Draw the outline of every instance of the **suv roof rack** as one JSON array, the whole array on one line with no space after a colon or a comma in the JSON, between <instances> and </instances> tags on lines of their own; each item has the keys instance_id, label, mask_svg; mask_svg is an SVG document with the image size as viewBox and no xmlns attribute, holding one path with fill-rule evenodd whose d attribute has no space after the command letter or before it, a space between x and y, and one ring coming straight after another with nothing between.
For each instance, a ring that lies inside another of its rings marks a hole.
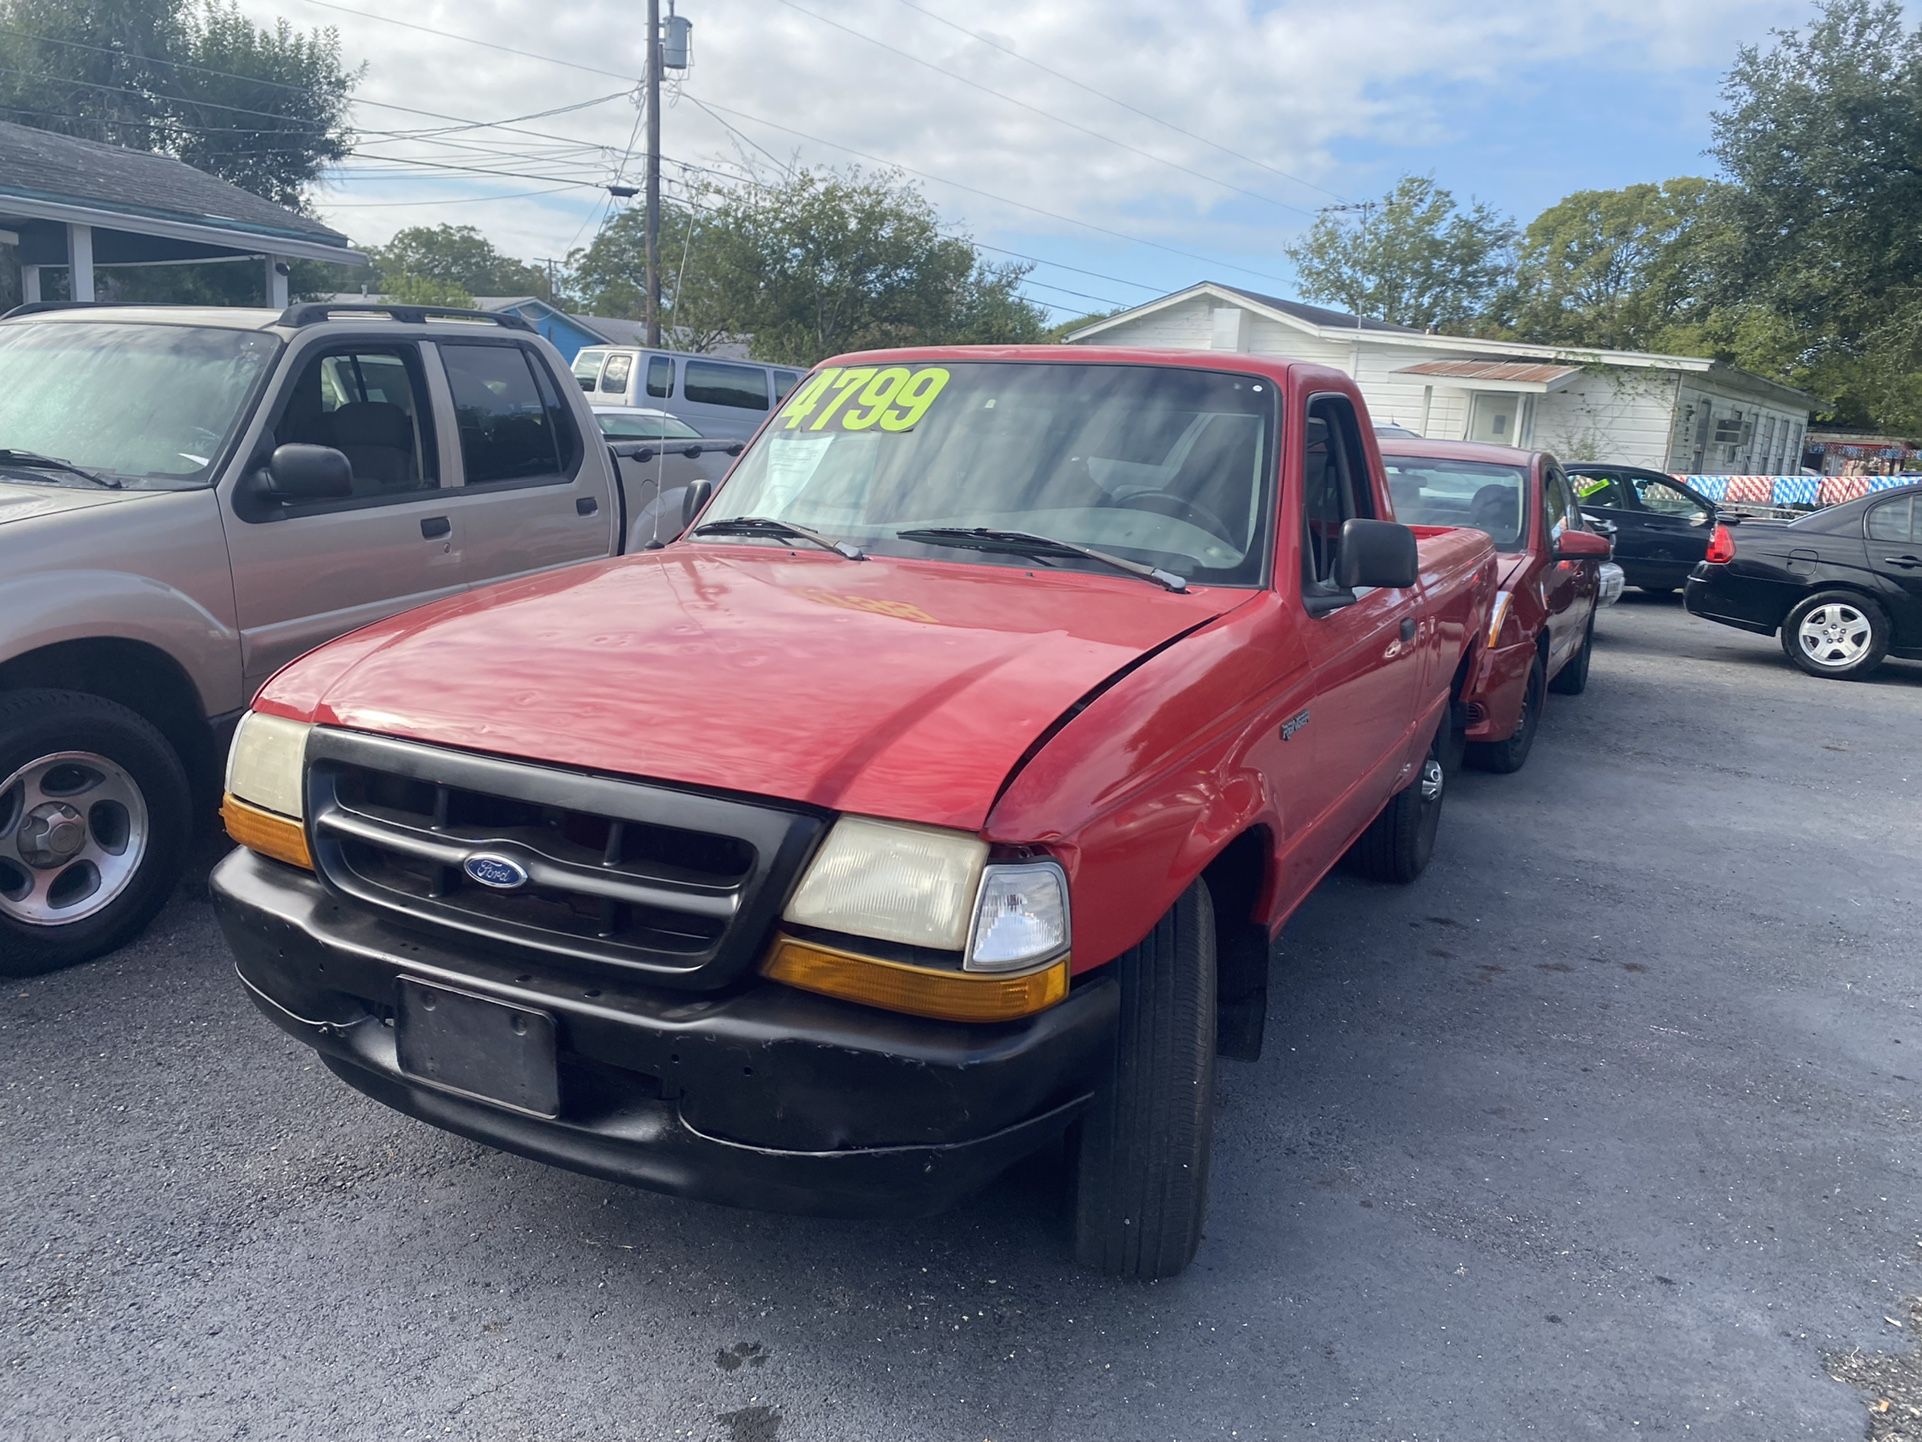
<instances>
[{"instance_id":1,"label":"suv roof rack","mask_svg":"<svg viewBox=\"0 0 1922 1442\"><path fill-rule=\"evenodd\" d=\"M300 327L324 322L336 315L384 315L407 324L422 324L435 321L476 322L491 323L504 328L533 332L534 328L523 318L513 313L428 305L392 304L372 302L304 302L288 306L278 317L278 325Z\"/></svg>"}]
</instances>

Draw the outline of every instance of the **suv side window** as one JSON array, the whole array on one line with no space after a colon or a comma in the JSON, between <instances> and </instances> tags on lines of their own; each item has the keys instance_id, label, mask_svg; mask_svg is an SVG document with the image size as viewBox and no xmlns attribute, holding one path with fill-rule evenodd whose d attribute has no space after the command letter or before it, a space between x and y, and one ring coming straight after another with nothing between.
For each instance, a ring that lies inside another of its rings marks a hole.
<instances>
[{"instance_id":1,"label":"suv side window","mask_svg":"<svg viewBox=\"0 0 1922 1442\"><path fill-rule=\"evenodd\" d=\"M1907 543L1915 539L1917 533L1912 521L1913 496L1909 496L1876 506L1869 512L1867 529L1870 539L1900 543Z\"/></svg>"},{"instance_id":2,"label":"suv side window","mask_svg":"<svg viewBox=\"0 0 1922 1442\"><path fill-rule=\"evenodd\" d=\"M774 382L774 400L777 405L790 394L801 378L799 372L778 369L773 372Z\"/></svg>"},{"instance_id":3,"label":"suv side window","mask_svg":"<svg viewBox=\"0 0 1922 1442\"><path fill-rule=\"evenodd\" d=\"M649 358L646 374L646 394L655 398L669 398L673 393L673 360L666 356L656 355Z\"/></svg>"},{"instance_id":4,"label":"suv side window","mask_svg":"<svg viewBox=\"0 0 1922 1442\"><path fill-rule=\"evenodd\" d=\"M616 354L608 357L600 382L601 392L626 393L634 358L626 354Z\"/></svg>"},{"instance_id":5,"label":"suv side window","mask_svg":"<svg viewBox=\"0 0 1922 1442\"><path fill-rule=\"evenodd\" d=\"M1352 405L1342 396L1321 396L1309 401L1304 439L1304 584L1308 589L1332 595L1339 558L1341 527L1350 518L1375 518L1374 499L1368 481L1366 459Z\"/></svg>"},{"instance_id":6,"label":"suv side window","mask_svg":"<svg viewBox=\"0 0 1922 1442\"><path fill-rule=\"evenodd\" d=\"M762 368L690 359L685 364L683 392L687 402L764 411L770 406L767 373Z\"/></svg>"},{"instance_id":7,"label":"suv side window","mask_svg":"<svg viewBox=\"0 0 1922 1442\"><path fill-rule=\"evenodd\" d=\"M441 342L440 349L454 403L466 481L470 485L538 478L557 478L568 470L567 459L576 441L552 391L539 384L530 356L518 345Z\"/></svg>"},{"instance_id":8,"label":"suv side window","mask_svg":"<svg viewBox=\"0 0 1922 1442\"><path fill-rule=\"evenodd\" d=\"M321 445L342 451L352 467L354 500L375 500L435 489L438 483L432 430L418 350L412 346L358 345L313 355L289 390L274 432L275 442Z\"/></svg>"}]
</instances>

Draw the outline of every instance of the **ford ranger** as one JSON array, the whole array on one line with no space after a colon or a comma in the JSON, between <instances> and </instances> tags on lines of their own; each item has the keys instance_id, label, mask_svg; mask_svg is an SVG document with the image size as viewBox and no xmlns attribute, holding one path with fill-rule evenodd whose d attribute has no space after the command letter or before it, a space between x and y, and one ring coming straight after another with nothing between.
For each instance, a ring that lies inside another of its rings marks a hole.
<instances>
[{"instance_id":1,"label":"ford ranger","mask_svg":"<svg viewBox=\"0 0 1922 1442\"><path fill-rule=\"evenodd\" d=\"M274 669L321 641L412 605L496 580L617 553L628 485L644 489L663 443L633 449L617 464L559 355L514 316L420 308L313 304L285 310L26 306L0 322L0 975L21 975L84 960L138 932L173 890L197 816L212 821L224 731Z\"/></svg>"},{"instance_id":2,"label":"ford ranger","mask_svg":"<svg viewBox=\"0 0 1922 1442\"><path fill-rule=\"evenodd\" d=\"M223 807L239 848L214 873L215 904L251 999L349 1084L414 1117L524 1155L637 1185L732 1203L849 1215L943 1208L1040 1146L1070 1138L1077 1253L1110 1273L1164 1277L1188 1264L1202 1235L1218 1055L1257 1051L1273 937L1307 893L1346 854L1365 875L1411 881L1428 861L1459 736L1455 697L1488 630L1496 563L1484 533L1396 524L1361 396L1340 373L1258 356L1034 347L883 352L842 357L813 372L762 429L686 536L663 549L455 596L324 646L270 679L236 732Z\"/></svg>"}]
</instances>

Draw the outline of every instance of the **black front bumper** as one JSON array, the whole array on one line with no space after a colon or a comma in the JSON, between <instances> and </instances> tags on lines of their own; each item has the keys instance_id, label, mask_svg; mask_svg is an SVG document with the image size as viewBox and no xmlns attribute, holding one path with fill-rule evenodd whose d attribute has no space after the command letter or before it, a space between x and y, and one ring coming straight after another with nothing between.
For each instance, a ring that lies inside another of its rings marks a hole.
<instances>
[{"instance_id":1,"label":"black front bumper","mask_svg":"<svg viewBox=\"0 0 1922 1442\"><path fill-rule=\"evenodd\" d=\"M312 876L238 849L215 868L215 908L247 990L270 1020L312 1047L342 1080L397 1110L456 1133L542 1161L629 1184L723 1203L838 1216L932 1213L955 1203L1061 1132L1085 1107L1114 1045L1117 993L1106 977L1082 982L1062 1004L1024 1021L977 1026L900 1016L760 982L723 994L638 986L603 969L576 975L554 965L453 947L425 932L416 935L337 897ZM439 1089L400 1071L393 1024L398 982L407 977L550 1013L557 1023L562 1113L543 1119Z\"/></svg>"}]
</instances>

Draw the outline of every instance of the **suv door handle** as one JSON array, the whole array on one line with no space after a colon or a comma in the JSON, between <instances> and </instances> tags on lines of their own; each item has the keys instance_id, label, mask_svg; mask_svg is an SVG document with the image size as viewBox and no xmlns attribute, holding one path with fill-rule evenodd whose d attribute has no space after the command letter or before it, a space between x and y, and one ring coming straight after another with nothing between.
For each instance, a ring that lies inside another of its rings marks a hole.
<instances>
[{"instance_id":1,"label":"suv door handle","mask_svg":"<svg viewBox=\"0 0 1922 1442\"><path fill-rule=\"evenodd\" d=\"M577 514L581 516L590 516L596 513L598 509L598 502L595 497L578 497L575 504Z\"/></svg>"},{"instance_id":2,"label":"suv door handle","mask_svg":"<svg viewBox=\"0 0 1922 1442\"><path fill-rule=\"evenodd\" d=\"M1890 556L1884 557L1885 563L1904 568L1911 568L1922 567L1922 558L1912 554Z\"/></svg>"},{"instance_id":3,"label":"suv door handle","mask_svg":"<svg viewBox=\"0 0 1922 1442\"><path fill-rule=\"evenodd\" d=\"M419 524L423 538L434 539L446 536L451 533L451 522L446 516L423 518Z\"/></svg>"}]
</instances>

